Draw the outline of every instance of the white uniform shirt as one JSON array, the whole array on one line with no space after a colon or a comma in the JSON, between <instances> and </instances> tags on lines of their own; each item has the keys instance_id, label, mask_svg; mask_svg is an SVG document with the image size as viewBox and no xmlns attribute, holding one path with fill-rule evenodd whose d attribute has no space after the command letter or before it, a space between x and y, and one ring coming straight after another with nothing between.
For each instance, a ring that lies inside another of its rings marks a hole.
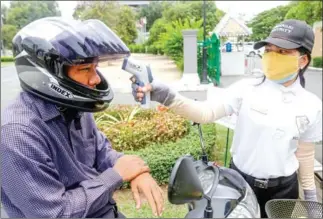
<instances>
[{"instance_id":1,"label":"white uniform shirt","mask_svg":"<svg viewBox=\"0 0 323 219\"><path fill-rule=\"evenodd\" d=\"M227 93L225 107L227 115L233 114L237 114L237 121L231 151L234 163L240 170L249 175L259 178L274 178L282 176L288 176L294 173L298 169L299 165L298 161L295 155L298 140L309 142L316 142L322 140L322 102L318 97L301 87L298 79L289 88L268 80L260 85L256 86L262 81L258 79L246 79L238 82L227 88Z\"/></svg>"}]
</instances>

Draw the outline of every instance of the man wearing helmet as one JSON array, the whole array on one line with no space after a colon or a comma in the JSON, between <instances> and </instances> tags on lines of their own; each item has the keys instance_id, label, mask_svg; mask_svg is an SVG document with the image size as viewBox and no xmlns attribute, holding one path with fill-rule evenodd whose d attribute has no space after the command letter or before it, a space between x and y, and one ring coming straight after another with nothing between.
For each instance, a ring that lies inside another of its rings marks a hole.
<instances>
[{"instance_id":1,"label":"man wearing helmet","mask_svg":"<svg viewBox=\"0 0 323 219\"><path fill-rule=\"evenodd\" d=\"M3 170L1 174L2 180L1 186L2 204L9 216L17 218L29 217L33 218L92 217L124 217L118 210L112 197L114 192L125 182L130 182L137 207L140 207L139 191L145 195L155 215L160 215L163 209L163 200L162 191L149 173L149 168L140 157L132 155L124 155L113 150L109 141L97 128L91 112L97 112L106 109L113 98L113 93L108 82L97 69L97 65L102 61L123 57L129 54L129 50L123 42L106 26L98 20L89 20L82 22L74 20L65 20L61 18L44 18L33 22L21 29L13 39L13 46L15 58L15 64L20 82L23 90L15 101L5 109L2 115L1 138L1 165Z\"/></svg>"}]
</instances>

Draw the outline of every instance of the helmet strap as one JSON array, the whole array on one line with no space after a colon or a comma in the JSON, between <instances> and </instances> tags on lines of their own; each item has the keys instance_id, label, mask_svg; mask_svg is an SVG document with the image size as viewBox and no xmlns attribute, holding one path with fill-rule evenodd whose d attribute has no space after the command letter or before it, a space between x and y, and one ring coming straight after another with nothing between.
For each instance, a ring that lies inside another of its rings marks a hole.
<instances>
[{"instance_id":1,"label":"helmet strap","mask_svg":"<svg viewBox=\"0 0 323 219\"><path fill-rule=\"evenodd\" d=\"M76 130L80 130L81 128L80 120L83 114L83 113L77 110L78 109L69 108L61 106L56 105L57 110L58 109L62 116L64 120L67 124L70 124L74 119L74 123Z\"/></svg>"}]
</instances>

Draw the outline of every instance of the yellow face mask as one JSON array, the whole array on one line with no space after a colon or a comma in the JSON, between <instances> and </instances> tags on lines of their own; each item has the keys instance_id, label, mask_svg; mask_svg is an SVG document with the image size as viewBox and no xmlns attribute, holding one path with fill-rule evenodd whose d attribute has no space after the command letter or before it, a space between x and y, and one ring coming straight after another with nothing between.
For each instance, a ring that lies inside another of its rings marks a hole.
<instances>
[{"instance_id":1,"label":"yellow face mask","mask_svg":"<svg viewBox=\"0 0 323 219\"><path fill-rule=\"evenodd\" d=\"M299 57L298 56L288 55L284 55L274 52L268 52L263 55L262 60L262 64L264 73L267 78L271 80L278 81L282 80L286 78L290 78L291 76L296 75L299 69L299 67L298 63Z\"/></svg>"}]
</instances>

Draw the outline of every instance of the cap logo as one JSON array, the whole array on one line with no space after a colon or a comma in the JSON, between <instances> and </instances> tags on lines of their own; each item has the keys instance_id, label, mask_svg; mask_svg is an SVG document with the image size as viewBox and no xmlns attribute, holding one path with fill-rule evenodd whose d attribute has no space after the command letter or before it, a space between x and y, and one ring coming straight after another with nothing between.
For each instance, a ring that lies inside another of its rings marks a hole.
<instances>
[{"instance_id":1,"label":"cap logo","mask_svg":"<svg viewBox=\"0 0 323 219\"><path fill-rule=\"evenodd\" d=\"M283 24L279 24L275 26L271 32L271 33L275 32L279 32L290 33L293 31L294 27L289 25Z\"/></svg>"}]
</instances>

